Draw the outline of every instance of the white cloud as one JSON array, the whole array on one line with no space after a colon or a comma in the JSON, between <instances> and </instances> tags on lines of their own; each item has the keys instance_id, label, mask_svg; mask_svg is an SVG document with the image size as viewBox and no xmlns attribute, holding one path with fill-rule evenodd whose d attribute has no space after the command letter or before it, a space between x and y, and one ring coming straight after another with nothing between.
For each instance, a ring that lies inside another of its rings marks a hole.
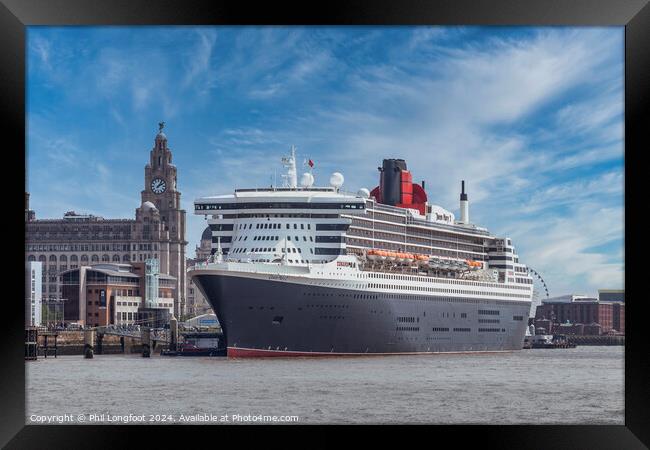
<instances>
[{"instance_id":1,"label":"white cloud","mask_svg":"<svg viewBox=\"0 0 650 450\"><path fill-rule=\"evenodd\" d=\"M211 60L217 37L216 31L212 29L199 28L196 32L199 38L196 48L189 54L188 59L187 69L184 77L182 83L185 88L190 86L203 76L210 73L212 69L211 64Z\"/></svg>"},{"instance_id":2,"label":"white cloud","mask_svg":"<svg viewBox=\"0 0 650 450\"><path fill-rule=\"evenodd\" d=\"M30 49L39 57L40 61L46 68L51 69L50 61L50 57L51 45L49 41L41 37L36 37L31 40L31 44Z\"/></svg>"},{"instance_id":3,"label":"white cloud","mask_svg":"<svg viewBox=\"0 0 650 450\"><path fill-rule=\"evenodd\" d=\"M514 223L509 233L519 250L521 260L541 273L545 279L552 296L567 293L585 293L594 296L599 288L618 288L623 286L624 267L620 259L621 253L606 254L593 248L621 242L624 229L622 206L602 208L598 203L586 203L570 211L565 216L541 215Z\"/></svg>"}]
</instances>

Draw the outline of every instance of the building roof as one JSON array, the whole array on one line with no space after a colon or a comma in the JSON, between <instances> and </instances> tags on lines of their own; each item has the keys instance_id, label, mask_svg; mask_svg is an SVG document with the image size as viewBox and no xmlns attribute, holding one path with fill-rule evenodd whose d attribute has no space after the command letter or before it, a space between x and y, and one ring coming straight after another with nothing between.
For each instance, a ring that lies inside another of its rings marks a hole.
<instances>
[{"instance_id":1,"label":"building roof","mask_svg":"<svg viewBox=\"0 0 650 450\"><path fill-rule=\"evenodd\" d=\"M541 300L543 304L564 303L589 302L593 302L598 300L596 298L588 297L583 295L569 294L553 297Z\"/></svg>"},{"instance_id":2,"label":"building roof","mask_svg":"<svg viewBox=\"0 0 650 450\"><path fill-rule=\"evenodd\" d=\"M154 209L152 210L157 210L156 206L151 202L149 201L144 201L146 202L142 203L142 209L146 211L147 210Z\"/></svg>"},{"instance_id":3,"label":"building roof","mask_svg":"<svg viewBox=\"0 0 650 450\"><path fill-rule=\"evenodd\" d=\"M201 240L210 240L211 242L212 236L212 232L209 226L205 228L201 236Z\"/></svg>"},{"instance_id":4,"label":"building roof","mask_svg":"<svg viewBox=\"0 0 650 450\"><path fill-rule=\"evenodd\" d=\"M127 264L102 263L88 266L81 266L88 268L86 269L98 272L111 276L118 276L134 278L138 279L145 276L144 274L137 274L130 271L134 266ZM176 280L176 277L165 274L158 274L158 277L162 279L172 280ZM80 270L80 268L75 268L58 273L60 275Z\"/></svg>"},{"instance_id":5,"label":"building roof","mask_svg":"<svg viewBox=\"0 0 650 450\"><path fill-rule=\"evenodd\" d=\"M133 273L129 271L123 271L118 268L110 268L111 264L96 264L98 265L84 266L81 267L87 267L86 270L90 270L102 273L111 276L118 276L134 278L140 278L140 275ZM76 271L78 271L82 268L80 267L75 268L60 272L59 275L70 273ZM125 266L127 265L121 264L119 266Z\"/></svg>"}]
</instances>

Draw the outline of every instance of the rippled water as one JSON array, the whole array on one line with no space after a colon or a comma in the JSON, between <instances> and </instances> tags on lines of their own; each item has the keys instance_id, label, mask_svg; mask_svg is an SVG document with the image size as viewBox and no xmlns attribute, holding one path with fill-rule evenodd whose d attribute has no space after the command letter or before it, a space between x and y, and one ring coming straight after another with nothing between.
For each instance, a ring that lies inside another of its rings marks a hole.
<instances>
[{"instance_id":1,"label":"rippled water","mask_svg":"<svg viewBox=\"0 0 650 450\"><path fill-rule=\"evenodd\" d=\"M572 349L537 349L501 354L489 354L357 357L337 358L233 359L213 357L163 357L156 355L149 359L134 355L97 355L91 361L75 355L27 362L27 424L56 414L63 423L78 423L79 414L87 424L91 414L97 414L99 423L107 423L109 415L116 421L129 414L142 415L147 423L151 415L170 415L173 422L179 423L181 414L201 419L197 414L212 414L209 423L228 420L232 424L232 414L252 415L248 422L259 423L259 416L298 416L297 423L425 423L438 424L461 423L484 424L624 424L624 348L620 346L600 347L583 346Z\"/></svg>"}]
</instances>

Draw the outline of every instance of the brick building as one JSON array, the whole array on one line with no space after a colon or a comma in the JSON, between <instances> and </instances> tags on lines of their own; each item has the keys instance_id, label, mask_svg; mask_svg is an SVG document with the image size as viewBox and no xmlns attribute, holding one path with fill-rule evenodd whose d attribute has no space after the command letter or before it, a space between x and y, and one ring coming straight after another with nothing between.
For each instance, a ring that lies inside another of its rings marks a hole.
<instances>
[{"instance_id":1,"label":"brick building","mask_svg":"<svg viewBox=\"0 0 650 450\"><path fill-rule=\"evenodd\" d=\"M624 303L601 302L596 299L592 299L583 297L567 300L567 296L557 298L562 300L547 299L543 301L541 305L537 307L535 317L535 324L536 328L543 324L548 327L547 319L553 324L552 329L557 330L559 324L573 324L590 325L587 329L591 331L596 330L595 325L599 326L602 333L608 333L614 331L625 333L625 328L624 313L625 307Z\"/></svg>"},{"instance_id":2,"label":"brick building","mask_svg":"<svg viewBox=\"0 0 650 450\"><path fill-rule=\"evenodd\" d=\"M66 301L64 318L66 322L78 322L85 326L126 325L139 323L142 310L155 309L165 310L165 314L173 313L176 284L176 278L163 274L158 275L156 299L147 299L146 294L147 282L144 263L123 264L119 263L108 263L70 269L60 274L61 294Z\"/></svg>"}]
</instances>

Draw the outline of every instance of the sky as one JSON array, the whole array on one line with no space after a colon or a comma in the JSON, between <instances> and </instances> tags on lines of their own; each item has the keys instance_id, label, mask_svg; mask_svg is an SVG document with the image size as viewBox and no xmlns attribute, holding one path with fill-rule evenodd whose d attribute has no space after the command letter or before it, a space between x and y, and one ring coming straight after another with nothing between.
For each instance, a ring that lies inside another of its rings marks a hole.
<instances>
[{"instance_id":1,"label":"sky","mask_svg":"<svg viewBox=\"0 0 650 450\"><path fill-rule=\"evenodd\" d=\"M192 256L205 226L204 218L193 214L193 202L197 197L230 193L236 188L269 186L283 174L280 159L295 144L299 160L313 159L316 185L327 185L331 172L338 171L345 176L344 190L371 189L378 184L378 168L383 158L404 158L416 181L425 180L429 201L459 215L460 180L466 180L471 221L496 235L511 237L522 261L543 275L551 296L573 293L595 296L600 288L624 288L624 27L616 27L182 27L31 27L27 30L27 190L37 218L60 218L69 210L113 218L134 218L144 184L144 170L161 120L166 123L165 130L178 172L178 186L188 222L188 256Z\"/></svg>"}]
</instances>

